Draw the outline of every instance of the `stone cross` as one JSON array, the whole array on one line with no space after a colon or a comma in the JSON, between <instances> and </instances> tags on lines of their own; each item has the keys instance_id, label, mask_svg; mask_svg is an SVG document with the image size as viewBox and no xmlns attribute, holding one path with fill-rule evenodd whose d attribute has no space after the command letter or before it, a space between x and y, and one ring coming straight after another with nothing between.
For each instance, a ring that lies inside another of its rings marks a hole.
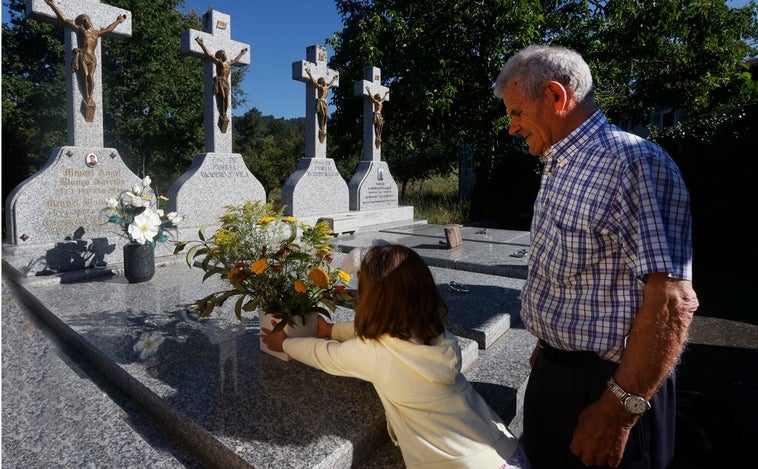
<instances>
[{"instance_id":1,"label":"stone cross","mask_svg":"<svg viewBox=\"0 0 758 469\"><path fill-rule=\"evenodd\" d=\"M183 32L181 43L181 52L204 59L204 104L205 148L207 152L222 153L232 153L231 96L231 66L250 65L249 45L231 40L230 16L211 9L203 15L204 31L190 30ZM218 71L228 75L219 77ZM227 56L236 57L228 60ZM220 80L226 80L225 84Z\"/></svg>"},{"instance_id":2,"label":"stone cross","mask_svg":"<svg viewBox=\"0 0 758 469\"><path fill-rule=\"evenodd\" d=\"M354 85L354 94L357 96L364 96L363 124L363 161L380 161L381 157L382 132L384 124L384 117L382 113L383 102L389 101L389 88L381 85L381 70L376 67L366 67L364 70L364 79L360 81L356 81Z\"/></svg>"},{"instance_id":3,"label":"stone cross","mask_svg":"<svg viewBox=\"0 0 758 469\"><path fill-rule=\"evenodd\" d=\"M57 0L49 2L45 0L27 0L26 7L27 16L40 20L65 25L65 47L66 87L68 144L77 147L103 147L102 73L100 37L131 38L132 25L131 12L102 3L98 0ZM87 28L88 38L73 29L72 24L78 28ZM75 112L78 103L81 103L81 112ZM96 65L91 73L90 65Z\"/></svg>"},{"instance_id":4,"label":"stone cross","mask_svg":"<svg viewBox=\"0 0 758 469\"><path fill-rule=\"evenodd\" d=\"M327 67L327 51L325 47L318 45L312 45L306 49L306 60L293 62L292 67L292 79L306 83L306 139L305 158L326 158L326 144L328 109L328 91L330 87L339 86L339 76L338 72Z\"/></svg>"}]
</instances>

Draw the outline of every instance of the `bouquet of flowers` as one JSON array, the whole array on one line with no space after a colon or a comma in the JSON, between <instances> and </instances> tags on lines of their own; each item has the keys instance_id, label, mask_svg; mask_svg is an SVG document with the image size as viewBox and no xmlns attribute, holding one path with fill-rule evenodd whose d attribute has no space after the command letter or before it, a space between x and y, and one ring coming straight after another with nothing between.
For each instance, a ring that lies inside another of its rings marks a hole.
<instances>
[{"instance_id":1,"label":"bouquet of flowers","mask_svg":"<svg viewBox=\"0 0 758 469\"><path fill-rule=\"evenodd\" d=\"M207 240L203 229L199 231L199 241L178 241L174 254L191 245L186 255L187 264L192 267L196 259L203 258L199 264L206 273L203 280L216 274L229 283L230 289L211 294L195 302L192 309L205 318L228 299L236 296L235 313L239 320L243 311L261 310L279 320L276 331L295 324L296 316L303 321L307 312L318 312L330 318L330 312L335 310L337 301L351 302L354 298L345 290L351 279L348 273L332 267L331 245L332 233L327 223L320 223L314 226L299 222L295 217L285 216L270 203L248 201L242 205L226 207L226 212L220 217L221 227Z\"/></svg>"},{"instance_id":2,"label":"bouquet of flowers","mask_svg":"<svg viewBox=\"0 0 758 469\"><path fill-rule=\"evenodd\" d=\"M107 217L107 221L120 226L124 235L131 241L141 244L150 243L154 248L158 242L166 242L169 238L168 231L175 231L183 218L175 212L166 213L159 206L168 199L164 197L156 197L155 192L150 188L151 180L149 176L145 176L141 183L121 193L118 198L111 198L106 201L107 206L101 210L102 214Z\"/></svg>"}]
</instances>

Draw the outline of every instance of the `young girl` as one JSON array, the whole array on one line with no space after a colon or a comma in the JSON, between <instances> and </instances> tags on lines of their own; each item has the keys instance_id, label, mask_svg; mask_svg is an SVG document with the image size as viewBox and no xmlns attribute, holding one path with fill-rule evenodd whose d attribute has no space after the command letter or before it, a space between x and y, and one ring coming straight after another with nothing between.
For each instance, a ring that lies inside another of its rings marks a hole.
<instances>
[{"instance_id":1,"label":"young girl","mask_svg":"<svg viewBox=\"0 0 758 469\"><path fill-rule=\"evenodd\" d=\"M354 322L330 324L318 316L318 338L288 338L284 332L272 334L270 329L262 327L264 343L273 351L284 351L297 360L333 375L359 378L373 383L385 409L389 435L400 448L407 468L527 468L528 464L516 439L507 429L504 423L473 388L461 372L461 352L456 338L444 328L443 319L447 309L428 267L415 251L400 245L382 245L369 248L362 259L358 276L358 295Z\"/></svg>"}]
</instances>

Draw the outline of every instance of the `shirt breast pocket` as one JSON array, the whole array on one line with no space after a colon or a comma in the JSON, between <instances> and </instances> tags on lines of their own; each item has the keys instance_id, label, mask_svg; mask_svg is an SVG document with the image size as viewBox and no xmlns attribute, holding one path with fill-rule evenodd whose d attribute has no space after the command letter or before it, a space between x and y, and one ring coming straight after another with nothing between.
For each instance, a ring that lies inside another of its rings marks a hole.
<instances>
[{"instance_id":1,"label":"shirt breast pocket","mask_svg":"<svg viewBox=\"0 0 758 469\"><path fill-rule=\"evenodd\" d=\"M552 247L548 249L549 257L548 261L550 266L549 273L557 281L562 284L573 284L580 278L611 257L618 251L618 234L605 224L596 220L587 221L583 223L566 223L560 220L553 219L550 228L550 243Z\"/></svg>"}]
</instances>

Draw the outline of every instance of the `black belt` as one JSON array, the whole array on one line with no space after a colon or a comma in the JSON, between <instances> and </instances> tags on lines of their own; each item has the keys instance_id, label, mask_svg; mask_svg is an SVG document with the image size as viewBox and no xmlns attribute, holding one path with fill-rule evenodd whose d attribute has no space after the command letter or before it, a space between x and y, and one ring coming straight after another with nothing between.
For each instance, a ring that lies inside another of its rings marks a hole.
<instances>
[{"instance_id":1,"label":"black belt","mask_svg":"<svg viewBox=\"0 0 758 469\"><path fill-rule=\"evenodd\" d=\"M588 367L594 368L599 367L615 367L615 363L603 359L597 353L589 351L571 351L558 349L551 346L542 340L539 340L538 344L540 348L540 354L556 364L567 366Z\"/></svg>"}]
</instances>

